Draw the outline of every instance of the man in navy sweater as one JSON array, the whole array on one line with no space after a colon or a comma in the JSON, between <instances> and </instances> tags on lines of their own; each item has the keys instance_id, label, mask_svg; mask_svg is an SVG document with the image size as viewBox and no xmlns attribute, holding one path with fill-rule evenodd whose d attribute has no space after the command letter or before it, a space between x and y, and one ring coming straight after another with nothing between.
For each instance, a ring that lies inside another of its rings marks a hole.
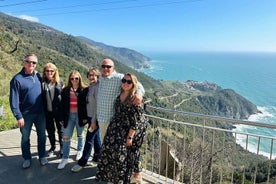
<instances>
[{"instance_id":1,"label":"man in navy sweater","mask_svg":"<svg viewBox=\"0 0 276 184\"><path fill-rule=\"evenodd\" d=\"M38 60L36 55L32 54L25 56L23 63L23 69L13 77L10 83L10 106L14 116L16 117L18 127L20 127L21 137L21 149L24 160L22 167L25 169L29 168L31 165L31 158L32 158L30 150L30 135L33 124L35 125L36 131L38 138L38 153L40 164L43 166L47 164L48 162L45 151L46 137L45 131L46 127L45 116L43 107L41 77L35 70Z\"/></svg>"}]
</instances>

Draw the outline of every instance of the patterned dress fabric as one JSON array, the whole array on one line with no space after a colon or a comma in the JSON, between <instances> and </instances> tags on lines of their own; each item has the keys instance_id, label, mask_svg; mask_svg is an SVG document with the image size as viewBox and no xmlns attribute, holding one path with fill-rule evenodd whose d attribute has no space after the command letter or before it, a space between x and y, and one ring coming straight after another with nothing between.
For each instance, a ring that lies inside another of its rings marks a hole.
<instances>
[{"instance_id":1,"label":"patterned dress fabric","mask_svg":"<svg viewBox=\"0 0 276 184\"><path fill-rule=\"evenodd\" d=\"M142 170L140 162L140 148L143 142L144 137L146 133L147 121L146 117L144 115L144 109L140 106L128 105L121 103L120 99L121 98L117 97L115 103L115 114L112 119L109 125L102 145L101 154L98 165L98 171L96 177L98 181L104 181L111 182L115 184L126 184L130 182L130 178L133 172L137 172ZM126 147L126 141L128 134L130 128L136 130L131 147Z\"/></svg>"}]
</instances>

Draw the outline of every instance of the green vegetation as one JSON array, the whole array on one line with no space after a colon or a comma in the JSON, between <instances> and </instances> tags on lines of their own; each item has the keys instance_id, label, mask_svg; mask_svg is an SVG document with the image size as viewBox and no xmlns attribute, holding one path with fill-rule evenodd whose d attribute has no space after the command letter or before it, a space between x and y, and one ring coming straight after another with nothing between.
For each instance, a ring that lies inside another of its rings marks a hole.
<instances>
[{"instance_id":1,"label":"green vegetation","mask_svg":"<svg viewBox=\"0 0 276 184\"><path fill-rule=\"evenodd\" d=\"M87 68L91 66L100 66L102 59L107 57L104 53L92 45L70 35L68 35L43 25L22 20L0 13L0 74L1 78L0 83L0 107L3 106L3 114L0 118L0 131L11 129L16 127L15 120L9 108L9 83L14 74L21 70L23 56L30 53L35 53L39 59L37 69L40 73L44 65L48 62L54 63L58 66L61 77L66 84L68 74L73 70L78 70L85 78ZM146 90L146 100L150 105L183 111L187 111L212 115L217 115L234 118L243 119L248 117L249 115L257 112L256 106L232 90L227 89L223 89L214 84L206 83L200 83L193 81L182 82L172 81L162 81L156 80L125 65L120 62L119 58L112 58L115 63L117 71L124 73L129 72L135 74L142 83ZM199 147L200 140L192 140L192 133L203 134L200 130L193 132L192 129L184 129L179 126L174 127L169 132L166 124L162 124L159 129L166 135L165 139L170 139L172 134L177 135L179 143L178 148L183 148L180 143L184 140L191 146ZM158 112L147 112L158 116L182 121L186 118L176 116L168 115ZM265 181L267 176L267 171L264 169L258 171L258 181L261 182ZM252 162L256 157L249 154L247 160L237 159L237 163ZM236 146L230 135L217 135L225 138L230 142L228 146ZM200 119L192 119L187 117L187 120L191 122L200 123ZM237 182L241 176L238 171L235 175ZM276 175L274 167L271 173L271 178ZM211 134L206 134L206 140L211 139ZM155 132L150 130L148 136L152 136ZM236 152L243 152L242 148L238 148ZM260 156L260 164L265 164ZM206 122L209 123L217 126L215 122ZM248 181L250 181L250 175L248 175ZM230 156L232 153L225 153ZM254 167L249 167L246 169L251 169Z\"/></svg>"}]
</instances>

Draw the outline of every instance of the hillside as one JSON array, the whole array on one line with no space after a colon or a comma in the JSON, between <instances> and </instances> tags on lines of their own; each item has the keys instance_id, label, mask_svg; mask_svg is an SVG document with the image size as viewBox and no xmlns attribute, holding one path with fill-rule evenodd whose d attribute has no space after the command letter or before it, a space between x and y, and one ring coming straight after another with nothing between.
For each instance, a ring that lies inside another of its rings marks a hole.
<instances>
[{"instance_id":1,"label":"hillside","mask_svg":"<svg viewBox=\"0 0 276 184\"><path fill-rule=\"evenodd\" d=\"M78 70L81 74L85 75L87 68L91 66L99 66L103 58L110 57L105 54L111 50L106 48L102 45L101 49L88 43L78 38L71 35L65 34L48 26L23 20L0 13L0 39L1 43L0 48L0 68L2 80L0 82L0 105L4 106L4 115L0 120L0 130L6 129L3 122L13 124L14 119L11 114L8 103L9 87L9 82L14 74L18 72L22 65L22 57L28 53L37 53L39 60L37 69L41 72L44 65L48 62L54 62L59 68L61 78L66 79L70 71L74 70ZM165 81L156 80L144 74L139 72L128 66L121 63L117 59L121 52L121 48L117 48L109 46L116 55L113 59L115 63L117 72L130 72L135 74L142 83L146 90L146 98L150 101L151 105L186 111L223 116L241 119L247 118L251 114L257 113L256 106L244 98L237 94L232 90L224 90L214 84L194 82L189 81L185 82ZM133 51L132 53L139 55L140 59L144 57ZM126 57L125 52L121 57ZM126 51L132 51L130 48ZM217 86L211 90L213 86Z\"/></svg>"},{"instance_id":2,"label":"hillside","mask_svg":"<svg viewBox=\"0 0 276 184\"><path fill-rule=\"evenodd\" d=\"M104 43L94 41L90 39L80 36L76 37L83 41L98 49L99 49L99 51L103 53L109 57L115 58L122 63L133 68L138 69L145 68L149 68L150 66L148 62L150 59L149 57L142 55L142 54L130 49L126 48L120 48L104 44Z\"/></svg>"}]
</instances>

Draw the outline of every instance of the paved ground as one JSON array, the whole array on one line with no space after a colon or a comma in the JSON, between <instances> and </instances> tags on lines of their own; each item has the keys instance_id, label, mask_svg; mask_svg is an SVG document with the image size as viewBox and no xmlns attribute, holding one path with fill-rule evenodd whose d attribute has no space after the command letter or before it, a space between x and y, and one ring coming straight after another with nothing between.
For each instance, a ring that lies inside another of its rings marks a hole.
<instances>
[{"instance_id":1,"label":"paved ground","mask_svg":"<svg viewBox=\"0 0 276 184\"><path fill-rule=\"evenodd\" d=\"M60 160L56 155L48 158L49 163L45 166L41 166L38 159L37 150L36 132L33 130L31 134L31 142L32 164L30 168L26 169L22 169L23 158L22 157L20 145L21 134L19 129L12 129L14 130L4 131L0 132L0 184L52 184L75 183L92 183L103 184L106 182L96 182L94 177L97 170L97 167L88 166L78 173L74 173L69 170L76 164L75 158L76 152L76 143L72 142L70 153L71 157L69 160L69 162L63 170L58 170L57 167ZM159 182L153 177L148 176L144 173L144 184L153 183L162 183L164 182ZM50 146L47 138L46 146L46 150L49 150Z\"/></svg>"},{"instance_id":2,"label":"paved ground","mask_svg":"<svg viewBox=\"0 0 276 184\"><path fill-rule=\"evenodd\" d=\"M55 155L49 158L49 164L45 166L41 166L38 159L37 153L37 149L36 132L32 130L31 137L31 152L33 153L32 158L32 163L31 168L27 169L22 169L22 165L23 159L21 155L20 142L20 137L21 137L19 129L12 130L0 132L0 184L26 184L30 183L35 184L76 183L104 183L102 182L97 182L93 179L98 168L88 167L84 168L81 172L77 173L70 172L70 169L76 164L75 157L76 151L74 143L71 149L70 155L72 155L69 162L63 170L58 170L57 166L60 161ZM50 149L49 148L49 143L47 139L47 146L46 150Z\"/></svg>"}]
</instances>

